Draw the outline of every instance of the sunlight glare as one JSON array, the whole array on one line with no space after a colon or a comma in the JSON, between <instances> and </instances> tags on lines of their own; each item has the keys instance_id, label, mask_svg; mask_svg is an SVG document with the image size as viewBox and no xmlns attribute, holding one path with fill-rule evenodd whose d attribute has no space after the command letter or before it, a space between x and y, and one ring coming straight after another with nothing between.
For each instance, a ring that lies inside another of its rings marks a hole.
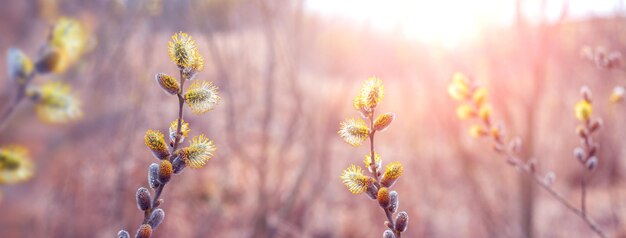
<instances>
[{"instance_id":1,"label":"sunlight glare","mask_svg":"<svg viewBox=\"0 0 626 238\"><path fill-rule=\"evenodd\" d=\"M479 0L472 1L460 0L442 0L434 1L412 0L381 1L371 0L355 1L345 0L317 0L307 2L309 8L328 15L347 17L360 22L367 22L382 30L400 30L405 36L430 43L437 43L452 46L476 37L484 27L496 24L506 24L512 17L514 6L512 1L501 1Z\"/></svg>"}]
</instances>

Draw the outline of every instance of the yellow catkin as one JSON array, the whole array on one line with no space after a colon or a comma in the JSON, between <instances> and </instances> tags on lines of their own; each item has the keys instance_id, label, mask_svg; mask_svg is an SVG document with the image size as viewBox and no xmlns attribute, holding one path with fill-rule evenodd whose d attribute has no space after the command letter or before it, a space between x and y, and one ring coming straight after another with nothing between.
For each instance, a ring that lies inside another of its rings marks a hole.
<instances>
[{"instance_id":1,"label":"yellow catkin","mask_svg":"<svg viewBox=\"0 0 626 238\"><path fill-rule=\"evenodd\" d=\"M381 131L385 129L391 124L395 117L395 114L393 113L384 113L386 114L379 115L374 122L374 130Z\"/></svg>"},{"instance_id":2,"label":"yellow catkin","mask_svg":"<svg viewBox=\"0 0 626 238\"><path fill-rule=\"evenodd\" d=\"M371 167L372 163L371 154L367 154L364 159L363 161L366 167L369 168ZM374 155L374 161L376 166L380 165L382 162L381 158L379 154L375 152Z\"/></svg>"},{"instance_id":3,"label":"yellow catkin","mask_svg":"<svg viewBox=\"0 0 626 238\"><path fill-rule=\"evenodd\" d=\"M182 142L184 138L187 138L190 131L189 123L185 122L184 119L181 119L181 132L182 136L179 140L179 142ZM170 123L169 132L169 136L170 140L175 141L175 138L178 127L178 119L176 119Z\"/></svg>"},{"instance_id":4,"label":"yellow catkin","mask_svg":"<svg viewBox=\"0 0 626 238\"><path fill-rule=\"evenodd\" d=\"M352 165L345 170L340 177L345 185L351 193L356 194L360 194L364 192L371 183L371 179L363 174L362 169L356 165Z\"/></svg>"},{"instance_id":5,"label":"yellow catkin","mask_svg":"<svg viewBox=\"0 0 626 238\"><path fill-rule=\"evenodd\" d=\"M171 178L173 171L172 163L168 160L164 160L160 163L159 168L159 173L158 175L159 181L162 184L168 183Z\"/></svg>"},{"instance_id":6,"label":"yellow catkin","mask_svg":"<svg viewBox=\"0 0 626 238\"><path fill-rule=\"evenodd\" d=\"M377 199L378 201L380 206L384 208L386 208L388 207L390 203L389 190L387 187L382 187L378 190Z\"/></svg>"},{"instance_id":7,"label":"yellow catkin","mask_svg":"<svg viewBox=\"0 0 626 238\"><path fill-rule=\"evenodd\" d=\"M166 74L160 73L155 76L155 79L159 86L166 92L172 95L174 95L180 93L180 86L177 80L173 77Z\"/></svg>"},{"instance_id":8,"label":"yellow catkin","mask_svg":"<svg viewBox=\"0 0 626 238\"><path fill-rule=\"evenodd\" d=\"M625 91L624 87L620 86L615 86L610 96L610 101L615 103L618 102L622 101L624 97Z\"/></svg>"},{"instance_id":9,"label":"yellow catkin","mask_svg":"<svg viewBox=\"0 0 626 238\"><path fill-rule=\"evenodd\" d=\"M61 17L54 26L51 33L49 44L52 47L59 50L65 56L67 61L62 69L57 70L64 70L67 66L76 62L83 55L87 48L87 44L88 40L87 36L87 32L83 25L78 20L66 17Z\"/></svg>"},{"instance_id":10,"label":"yellow catkin","mask_svg":"<svg viewBox=\"0 0 626 238\"><path fill-rule=\"evenodd\" d=\"M216 150L214 143L203 135L193 137L189 147L181 149L182 157L186 165L192 168L200 168L208 161L213 157Z\"/></svg>"},{"instance_id":11,"label":"yellow catkin","mask_svg":"<svg viewBox=\"0 0 626 238\"><path fill-rule=\"evenodd\" d=\"M490 134L492 138L496 139L500 138L502 133L500 128L496 126L492 126L490 130Z\"/></svg>"},{"instance_id":12,"label":"yellow catkin","mask_svg":"<svg viewBox=\"0 0 626 238\"><path fill-rule=\"evenodd\" d=\"M196 59L197 49L195 41L188 34L183 32L178 33L174 34L168 44L169 55L172 61L181 69L191 67L194 63L195 57Z\"/></svg>"},{"instance_id":13,"label":"yellow catkin","mask_svg":"<svg viewBox=\"0 0 626 238\"><path fill-rule=\"evenodd\" d=\"M167 147L164 139L164 135L159 131L155 130L148 130L145 135L144 138L144 142L147 147L153 152L154 156L158 158L159 159L165 159L169 156L169 152L167 151Z\"/></svg>"},{"instance_id":14,"label":"yellow catkin","mask_svg":"<svg viewBox=\"0 0 626 238\"><path fill-rule=\"evenodd\" d=\"M184 98L186 102L194 113L201 114L209 111L214 109L221 99L217 92L218 88L210 82L203 82L195 81L189 88L187 92L185 93Z\"/></svg>"},{"instance_id":15,"label":"yellow catkin","mask_svg":"<svg viewBox=\"0 0 626 238\"><path fill-rule=\"evenodd\" d=\"M575 105L575 114L576 118L582 121L585 121L590 119L592 112L593 109L591 103L584 99L580 101Z\"/></svg>"},{"instance_id":16,"label":"yellow catkin","mask_svg":"<svg viewBox=\"0 0 626 238\"><path fill-rule=\"evenodd\" d=\"M349 144L355 147L361 145L364 140L369 137L370 130L362 119L348 119L340 124L340 129L338 133L341 138Z\"/></svg>"},{"instance_id":17,"label":"yellow catkin","mask_svg":"<svg viewBox=\"0 0 626 238\"><path fill-rule=\"evenodd\" d=\"M360 92L360 98L363 102L364 106L371 109L376 107L382 100L384 96L384 87L381 79L374 77L370 77L364 82Z\"/></svg>"},{"instance_id":18,"label":"yellow catkin","mask_svg":"<svg viewBox=\"0 0 626 238\"><path fill-rule=\"evenodd\" d=\"M398 178L402 175L403 171L403 167L401 163L399 162L393 162L386 165L385 171L381 180L381 184L385 187L389 187L393 185Z\"/></svg>"},{"instance_id":19,"label":"yellow catkin","mask_svg":"<svg viewBox=\"0 0 626 238\"><path fill-rule=\"evenodd\" d=\"M467 119L472 117L476 114L475 110L471 105L467 104L462 104L457 107L457 116L461 119Z\"/></svg>"},{"instance_id":20,"label":"yellow catkin","mask_svg":"<svg viewBox=\"0 0 626 238\"><path fill-rule=\"evenodd\" d=\"M365 108L365 103L360 94L353 99L353 107L358 111L364 110Z\"/></svg>"},{"instance_id":21,"label":"yellow catkin","mask_svg":"<svg viewBox=\"0 0 626 238\"><path fill-rule=\"evenodd\" d=\"M193 58L192 69L193 71L198 72L202 71L204 68L204 57L196 50Z\"/></svg>"},{"instance_id":22,"label":"yellow catkin","mask_svg":"<svg viewBox=\"0 0 626 238\"><path fill-rule=\"evenodd\" d=\"M474 125L470 128L469 132L472 137L477 138L487 135L487 129L485 129L485 127L481 125Z\"/></svg>"},{"instance_id":23,"label":"yellow catkin","mask_svg":"<svg viewBox=\"0 0 626 238\"><path fill-rule=\"evenodd\" d=\"M476 89L472 97L472 101L473 100L475 104L480 105L484 104L487 100L487 89L483 87Z\"/></svg>"},{"instance_id":24,"label":"yellow catkin","mask_svg":"<svg viewBox=\"0 0 626 238\"><path fill-rule=\"evenodd\" d=\"M480 108L478 112L478 116L481 120L486 121L487 121L490 119L492 112L492 108L491 106L487 104L483 104Z\"/></svg>"},{"instance_id":25,"label":"yellow catkin","mask_svg":"<svg viewBox=\"0 0 626 238\"><path fill-rule=\"evenodd\" d=\"M35 110L40 120L50 123L62 123L78 119L82 117L81 103L80 100L71 93L71 88L69 85L62 82L54 81L45 82L40 88L35 87L29 90L27 93L36 103Z\"/></svg>"},{"instance_id":26,"label":"yellow catkin","mask_svg":"<svg viewBox=\"0 0 626 238\"><path fill-rule=\"evenodd\" d=\"M448 92L449 96L458 101L463 101L467 99L470 95L470 90L466 76L460 73L454 73L452 81L448 87Z\"/></svg>"},{"instance_id":27,"label":"yellow catkin","mask_svg":"<svg viewBox=\"0 0 626 238\"><path fill-rule=\"evenodd\" d=\"M14 145L6 146L0 148L0 184L12 184L19 183L25 181L29 179L33 176L34 172L34 167L27 149L25 147Z\"/></svg>"}]
</instances>

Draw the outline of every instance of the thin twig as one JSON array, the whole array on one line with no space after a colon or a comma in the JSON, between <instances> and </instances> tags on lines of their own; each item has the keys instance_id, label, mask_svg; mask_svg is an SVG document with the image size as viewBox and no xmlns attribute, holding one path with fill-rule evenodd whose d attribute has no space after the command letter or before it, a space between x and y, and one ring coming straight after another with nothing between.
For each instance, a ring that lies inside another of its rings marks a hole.
<instances>
[{"instance_id":1,"label":"thin twig","mask_svg":"<svg viewBox=\"0 0 626 238\"><path fill-rule=\"evenodd\" d=\"M376 187L381 188L382 186L380 182L379 172L376 163L375 159L374 140L374 136L376 131L374 129L374 114L375 110L371 108L371 114L369 115L370 123L370 127L372 130L369 136L370 142L370 167L376 181ZM401 238L401 232L395 230L395 223L392 218L391 213L387 208L381 207L384 211L387 218L394 233L396 238Z\"/></svg>"},{"instance_id":2,"label":"thin twig","mask_svg":"<svg viewBox=\"0 0 626 238\"><path fill-rule=\"evenodd\" d=\"M184 99L182 95L184 94L184 84L186 80L184 77L182 69L179 70L180 78L180 92L176 94L179 100L178 117L177 121L178 123L174 143L172 146L168 160L171 162L175 159L174 155L176 150L179 145L182 134L182 123L183 117ZM151 209L146 210L144 215L144 219L143 224L147 224L152 211L160 205L158 201L166 184L160 184L155 190L155 195L152 201Z\"/></svg>"},{"instance_id":3,"label":"thin twig","mask_svg":"<svg viewBox=\"0 0 626 238\"><path fill-rule=\"evenodd\" d=\"M586 212L586 177L583 173L583 178L581 178L581 211L584 215L588 214ZM585 170L584 172L586 172Z\"/></svg>"},{"instance_id":4,"label":"thin twig","mask_svg":"<svg viewBox=\"0 0 626 238\"><path fill-rule=\"evenodd\" d=\"M539 176L536 172L534 164L524 162L524 161L514 155L513 149L506 145L504 140L500 134L491 137L495 144L496 151L505 156L506 162L517 168L529 176L539 185L550 194L559 202L565 206L584 221L597 235L603 238L607 237L603 230L596 224L594 220L587 216L586 209L586 182L584 178L582 182L581 207L580 209L571 203L561 194L552 188L550 183L544 181L543 177ZM489 117L481 119L481 120L485 128L492 128L492 124L491 119ZM585 141L584 144L589 152L588 146L591 144L591 141ZM477 102L473 102L477 111L480 106ZM589 119L585 123L586 128L590 127ZM590 139L588 136L586 140Z\"/></svg>"},{"instance_id":5,"label":"thin twig","mask_svg":"<svg viewBox=\"0 0 626 238\"><path fill-rule=\"evenodd\" d=\"M180 71L179 69L180 79L180 89L181 87L180 93L176 94L179 100L179 105L177 129L175 137L175 141L171 151L170 161L173 160L173 155L177 148L180 142L182 126L184 102L183 94L184 92L184 84L186 80L181 69Z\"/></svg>"},{"instance_id":6,"label":"thin twig","mask_svg":"<svg viewBox=\"0 0 626 238\"><path fill-rule=\"evenodd\" d=\"M2 129L19 104L26 95L26 89L29 83L31 82L35 75L35 73L32 73L31 75L26 78L24 82L18 85L18 88L17 93L13 101L3 113L0 117L0 130Z\"/></svg>"},{"instance_id":7,"label":"thin twig","mask_svg":"<svg viewBox=\"0 0 626 238\"><path fill-rule=\"evenodd\" d=\"M531 167L522 162L520 159L514 156L507 150L501 152L507 157L507 161L520 170L532 178L534 182L545 190L556 199L556 200L582 219L597 235L603 238L608 237L600 227L596 223L593 219L588 216L584 211L578 208L567 200L564 196L553 188L548 183L544 182L544 179L532 170ZM501 141L499 144L502 145Z\"/></svg>"}]
</instances>

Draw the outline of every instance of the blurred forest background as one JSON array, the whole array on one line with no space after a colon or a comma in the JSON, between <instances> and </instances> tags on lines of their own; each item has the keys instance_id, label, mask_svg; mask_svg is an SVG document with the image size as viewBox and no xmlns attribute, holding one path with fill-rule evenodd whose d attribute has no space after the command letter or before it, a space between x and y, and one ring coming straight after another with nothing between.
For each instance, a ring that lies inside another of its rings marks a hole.
<instances>
[{"instance_id":1,"label":"blurred forest background","mask_svg":"<svg viewBox=\"0 0 626 238\"><path fill-rule=\"evenodd\" d=\"M580 167L571 153L578 144L573 106L579 99L579 88L586 84L594 91L594 114L603 118L605 127L599 132L599 165L588 191L589 213L612 237L626 237L625 144L626 106L608 101L613 86L625 84L626 70L602 70L579 57L582 46L599 47L626 52L626 12L616 0L614 10L582 17L572 17L569 1L510 1L507 24L485 24L473 37L459 38L452 45L433 40L425 41L405 34L400 27L376 28L376 19L356 21L310 7L316 0L95 0L31 0L3 2L0 12L0 51L15 46L34 56L53 22L61 16L72 16L87 25L96 46L71 71L59 76L44 76L44 80L62 78L72 85L83 104L83 120L59 126L50 126L39 122L24 102L0 133L0 144L21 143L30 149L37 169L34 177L23 184L0 186L0 237L114 237L119 229L134 230L142 219L134 198L137 187L146 185L146 167L155 160L142 141L146 129L166 130L176 115L177 101L162 91L153 80L156 73L177 74L167 54L167 42L175 32L184 31L193 36L206 60L206 68L197 77L215 82L223 100L210 114L185 117L196 133L206 133L218 146L217 154L204 168L180 174L164 192L166 218L153 237L381 237L385 215L369 197L351 195L338 177L349 164L360 164L368 149L348 147L336 134L342 119L357 116L351 101L368 75L382 78L386 93L381 112L396 112L395 123L377 137L377 149L385 162L401 161L405 172L395 187L400 194L400 208L412 216L406 237L593 237L591 230L576 216L521 176L492 150L490 141L472 139L467 132L469 124L456 118L456 104L446 93L453 72L462 71L488 88L496 117L512 135L523 139L522 156L537 159L541 172L556 172L554 187L578 204ZM0 108L5 108L13 94L10 81L0 79ZM360 1L343 1L347 12L360 7ZM0 75L6 75L6 57L0 57ZM437 28L439 23L433 19L430 27ZM378 4L398 4L394 0Z\"/></svg>"}]
</instances>

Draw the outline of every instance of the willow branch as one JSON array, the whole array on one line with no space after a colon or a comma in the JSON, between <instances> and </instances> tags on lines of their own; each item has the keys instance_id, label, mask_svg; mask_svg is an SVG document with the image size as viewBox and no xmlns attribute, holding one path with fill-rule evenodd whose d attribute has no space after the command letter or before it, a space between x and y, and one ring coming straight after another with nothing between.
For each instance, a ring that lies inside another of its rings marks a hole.
<instances>
[{"instance_id":1,"label":"willow branch","mask_svg":"<svg viewBox=\"0 0 626 238\"><path fill-rule=\"evenodd\" d=\"M184 92L184 84L186 80L183 75L182 70L179 70L180 78L180 87L181 89L177 96L179 100L178 111L177 128L174 143L172 146L168 160L173 163L175 152L180 143L180 141L182 134L182 122L183 118L184 98L183 96ZM152 211L159 207L160 203L158 201L166 184L160 184L155 190L155 195L153 199L151 208L145 211L143 224L147 224Z\"/></svg>"},{"instance_id":2,"label":"willow branch","mask_svg":"<svg viewBox=\"0 0 626 238\"><path fill-rule=\"evenodd\" d=\"M560 203L562 204L569 210L579 217L600 237L604 238L608 237L592 218L590 218L584 210L584 208L580 209L567 200L564 195L554 189L549 182L544 181L544 178L539 175L535 173L535 169L533 165L526 164L521 160L513 155L510 151L505 149L505 150L499 152L504 155L509 163L533 179L533 181L546 191L554 198ZM495 143L503 148L504 145L502 141L496 139ZM584 204L584 197L583 202Z\"/></svg>"},{"instance_id":3,"label":"willow branch","mask_svg":"<svg viewBox=\"0 0 626 238\"><path fill-rule=\"evenodd\" d=\"M19 104L26 95L26 89L28 85L32 80L34 77L35 73L32 73L31 75L27 77L24 83L19 84L17 90L18 88L17 93L15 97L11 103L7 108L2 114L0 117L0 130L2 129Z\"/></svg>"},{"instance_id":4,"label":"willow branch","mask_svg":"<svg viewBox=\"0 0 626 238\"><path fill-rule=\"evenodd\" d=\"M370 167L374 177L376 181L376 186L379 188L383 187L381 186L379 172L375 159L374 140L375 133L374 126L374 118L375 112L373 108L369 117L371 132L369 136L370 142ZM386 216L394 233L396 238L401 238L401 232L395 230L395 223L392 218L391 213L387 208L381 207L385 213Z\"/></svg>"}]
</instances>

